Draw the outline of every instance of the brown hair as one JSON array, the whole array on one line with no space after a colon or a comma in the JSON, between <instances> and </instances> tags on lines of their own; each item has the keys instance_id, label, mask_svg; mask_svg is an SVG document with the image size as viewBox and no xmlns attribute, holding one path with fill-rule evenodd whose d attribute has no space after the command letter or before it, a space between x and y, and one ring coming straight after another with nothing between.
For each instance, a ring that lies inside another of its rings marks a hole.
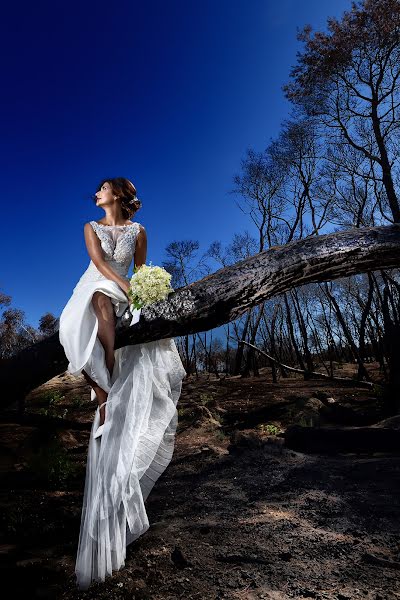
<instances>
[{"instance_id":1,"label":"brown hair","mask_svg":"<svg viewBox=\"0 0 400 600\"><path fill-rule=\"evenodd\" d=\"M113 194L117 196L120 200L123 217L126 219L130 219L142 206L141 200L137 198L136 189L132 182L125 178L121 177L114 178L108 178L101 181L97 187L96 192L99 192L104 183L109 183ZM95 193L92 197L95 204L96 202L96 196Z\"/></svg>"}]
</instances>

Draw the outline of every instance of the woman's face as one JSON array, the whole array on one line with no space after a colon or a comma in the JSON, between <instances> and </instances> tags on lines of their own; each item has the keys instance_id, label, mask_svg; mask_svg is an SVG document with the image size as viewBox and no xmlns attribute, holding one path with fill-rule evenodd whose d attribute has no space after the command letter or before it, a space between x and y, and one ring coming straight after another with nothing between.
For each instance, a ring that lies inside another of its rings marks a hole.
<instances>
[{"instance_id":1,"label":"woman's face","mask_svg":"<svg viewBox=\"0 0 400 600\"><path fill-rule=\"evenodd\" d=\"M96 204L97 206L101 206L105 204L111 204L115 202L111 187L109 183L107 182L106 182L102 185L100 190L96 192L96 199L97 197Z\"/></svg>"}]
</instances>

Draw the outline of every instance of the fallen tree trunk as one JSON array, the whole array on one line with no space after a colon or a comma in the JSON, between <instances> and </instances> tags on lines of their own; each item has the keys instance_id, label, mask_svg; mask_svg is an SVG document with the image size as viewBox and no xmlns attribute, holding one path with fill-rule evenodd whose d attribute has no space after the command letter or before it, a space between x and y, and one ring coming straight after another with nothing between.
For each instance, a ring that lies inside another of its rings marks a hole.
<instances>
[{"instance_id":1,"label":"fallen tree trunk","mask_svg":"<svg viewBox=\"0 0 400 600\"><path fill-rule=\"evenodd\" d=\"M328 427L304 427L297 425L292 425L284 432L285 447L295 450L307 453L312 453L335 454L346 452L387 452L400 454L400 431L389 427L336 427L332 428Z\"/></svg>"},{"instance_id":2,"label":"fallen tree trunk","mask_svg":"<svg viewBox=\"0 0 400 600\"><path fill-rule=\"evenodd\" d=\"M244 340L240 340L239 343L249 345L261 354L265 356L270 360L274 362L284 368L284 369L304 375L306 378L325 379L332 381L336 381L348 384L351 384L370 389L375 385L379 387L379 385L369 381L359 381L354 379L330 376L330 375L318 372L310 371L305 370L289 366L280 362L276 359L271 356L267 353L256 346ZM228 337L233 340L238 341L231 336Z\"/></svg>"},{"instance_id":3,"label":"fallen tree trunk","mask_svg":"<svg viewBox=\"0 0 400 600\"><path fill-rule=\"evenodd\" d=\"M65 429L89 431L90 432L92 425L92 421L82 421L43 415L41 414L25 413L21 415L13 411L5 411L1 413L0 423L13 423L24 426L36 427L43 431L53 432L59 429L65 430ZM95 410L95 405L93 411Z\"/></svg>"},{"instance_id":4,"label":"fallen tree trunk","mask_svg":"<svg viewBox=\"0 0 400 600\"><path fill-rule=\"evenodd\" d=\"M389 226L347 230L324 235L313 236L259 253L233 265L222 269L170 294L167 300L161 301L142 309L140 321L132 327L126 327L123 317L118 321L116 334L115 349L131 344L141 343L208 330L234 320L252 307L276 295L298 286L313 282L326 281L359 273L400 266L400 224ZM23 350L15 357L0 362L1 405L6 406L23 397L30 391L67 369L67 361L57 332L50 337Z\"/></svg>"}]
</instances>

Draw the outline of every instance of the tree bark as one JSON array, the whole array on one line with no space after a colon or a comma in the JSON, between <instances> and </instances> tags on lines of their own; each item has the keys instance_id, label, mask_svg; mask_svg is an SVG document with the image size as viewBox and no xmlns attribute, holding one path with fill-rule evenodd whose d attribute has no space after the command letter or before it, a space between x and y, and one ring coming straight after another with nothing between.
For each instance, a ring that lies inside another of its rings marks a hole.
<instances>
[{"instance_id":1,"label":"tree bark","mask_svg":"<svg viewBox=\"0 0 400 600\"><path fill-rule=\"evenodd\" d=\"M254 306L276 295L298 286L312 282L327 281L357 273L400 266L400 224L384 227L360 228L307 238L261 252L235 264L221 269L196 282L172 292L167 299L143 308L140 321L131 328L122 317L117 321L115 349L131 344L141 343L208 330L234 320ZM1 404L6 406L23 397L31 390L64 371L68 364L57 332L48 338L32 345L14 357L0 361L0 384L2 391Z\"/></svg>"}]
</instances>

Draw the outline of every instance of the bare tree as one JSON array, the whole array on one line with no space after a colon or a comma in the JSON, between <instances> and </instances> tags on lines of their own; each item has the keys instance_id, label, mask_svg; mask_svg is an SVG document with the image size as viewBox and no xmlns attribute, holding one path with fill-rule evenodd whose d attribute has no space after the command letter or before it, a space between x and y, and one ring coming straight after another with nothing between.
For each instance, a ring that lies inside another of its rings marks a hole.
<instances>
[{"instance_id":1,"label":"bare tree","mask_svg":"<svg viewBox=\"0 0 400 600\"><path fill-rule=\"evenodd\" d=\"M353 2L351 11L344 13L341 22L332 17L328 19L328 33L318 32L312 37L310 25L305 26L297 38L305 43L305 50L299 54L298 63L290 72L291 82L283 87L287 98L303 109L308 116L313 116L335 143L350 145L372 168L378 166L380 174L374 173L374 181L381 181L386 197L381 203L383 210L385 201L390 212L383 211L385 218L393 222L400 222L400 208L395 186L395 162L398 158L398 145L396 138L400 124L400 88L398 84L400 72L400 10L398 0L365 0L358 4Z\"/></svg>"},{"instance_id":2,"label":"bare tree","mask_svg":"<svg viewBox=\"0 0 400 600\"><path fill-rule=\"evenodd\" d=\"M59 326L59 319L55 317L52 313L47 313L41 317L39 321L39 330L41 334L45 337L51 335L58 330Z\"/></svg>"}]
</instances>

